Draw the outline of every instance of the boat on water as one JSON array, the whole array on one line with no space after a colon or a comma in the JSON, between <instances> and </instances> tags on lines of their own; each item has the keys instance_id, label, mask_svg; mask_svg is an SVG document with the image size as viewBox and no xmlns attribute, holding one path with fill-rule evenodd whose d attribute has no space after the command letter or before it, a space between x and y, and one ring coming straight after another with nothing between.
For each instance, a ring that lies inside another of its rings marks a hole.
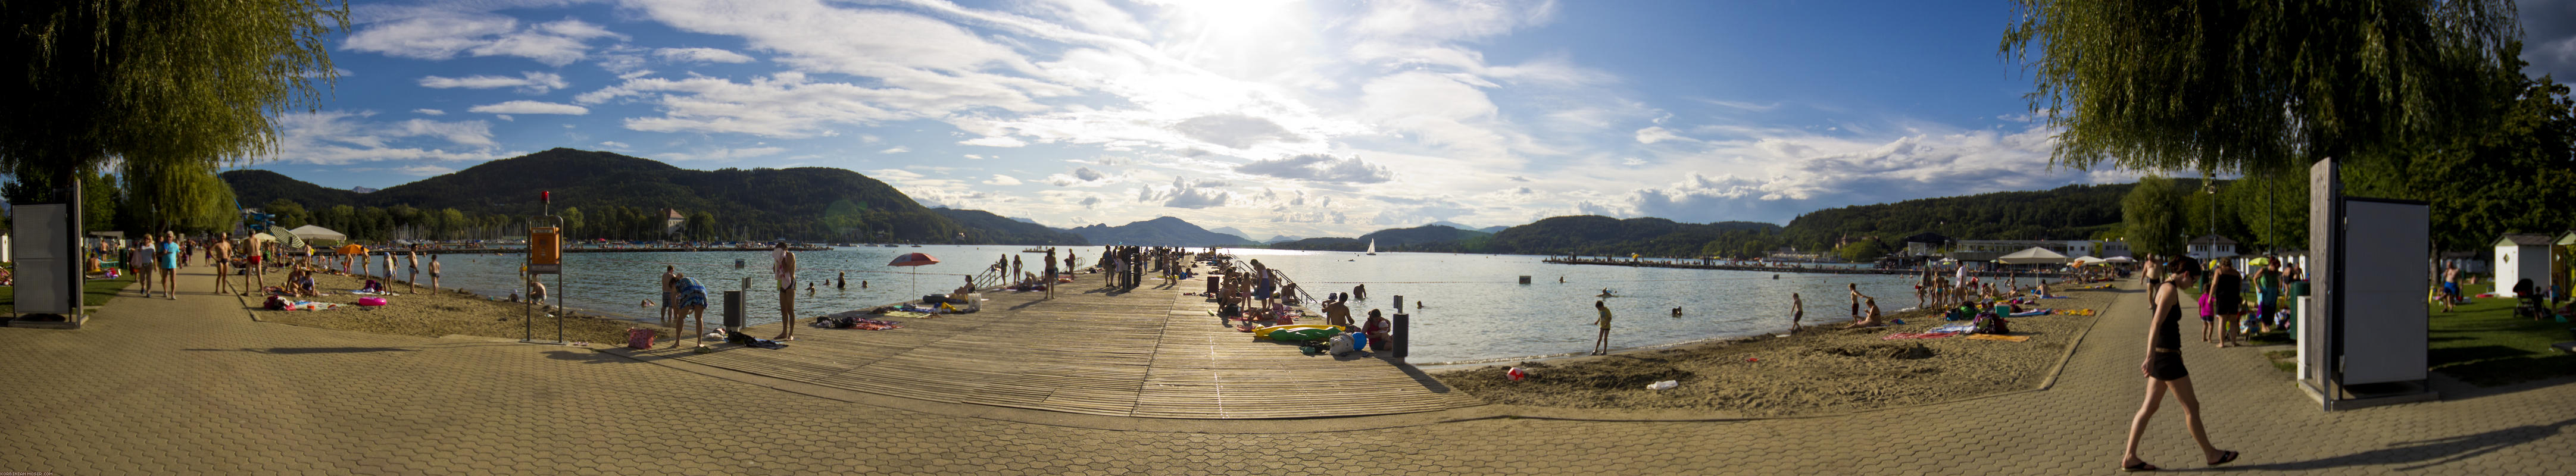
<instances>
[{"instance_id":1,"label":"boat on water","mask_svg":"<svg viewBox=\"0 0 2576 476\"><path fill-rule=\"evenodd\" d=\"M1376 251L1375 243L1375 239L1372 239L1365 254L1373 256L1378 254Z\"/></svg>"}]
</instances>

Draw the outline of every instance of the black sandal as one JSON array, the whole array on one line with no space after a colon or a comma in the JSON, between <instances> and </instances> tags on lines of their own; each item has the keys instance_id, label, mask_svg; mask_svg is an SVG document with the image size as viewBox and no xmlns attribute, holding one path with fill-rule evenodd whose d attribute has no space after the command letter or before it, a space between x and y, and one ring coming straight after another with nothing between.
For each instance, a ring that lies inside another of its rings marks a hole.
<instances>
[{"instance_id":1,"label":"black sandal","mask_svg":"<svg viewBox=\"0 0 2576 476\"><path fill-rule=\"evenodd\" d=\"M2237 460L2241 453L2234 451L2223 451L2219 459L2208 463L2208 466L2220 466Z\"/></svg>"},{"instance_id":2,"label":"black sandal","mask_svg":"<svg viewBox=\"0 0 2576 476\"><path fill-rule=\"evenodd\" d=\"M2137 472L2158 471L2160 468L2146 462L2142 461L2135 464L2124 466L2121 469L2122 472Z\"/></svg>"}]
</instances>

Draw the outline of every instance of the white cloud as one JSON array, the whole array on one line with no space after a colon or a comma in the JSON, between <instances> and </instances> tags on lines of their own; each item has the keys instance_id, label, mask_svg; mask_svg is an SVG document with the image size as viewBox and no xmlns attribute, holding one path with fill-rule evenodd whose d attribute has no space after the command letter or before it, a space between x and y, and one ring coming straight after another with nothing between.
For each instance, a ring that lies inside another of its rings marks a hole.
<instances>
[{"instance_id":1,"label":"white cloud","mask_svg":"<svg viewBox=\"0 0 2576 476\"><path fill-rule=\"evenodd\" d=\"M744 133L769 137L808 137L831 134L834 125L868 125L904 119L954 106L948 99L926 97L906 91L871 88L845 83L809 83L803 73L785 72L743 83L704 77L683 79L637 78L612 87L575 96L575 102L594 104L631 96L660 107L662 117L629 117L623 123L629 129L652 132ZM914 106L913 112L890 110L873 104Z\"/></svg>"},{"instance_id":2,"label":"white cloud","mask_svg":"<svg viewBox=\"0 0 2576 476\"><path fill-rule=\"evenodd\" d=\"M712 63L744 63L755 61L751 57L722 49L698 47L690 48L662 48L655 50L654 54L666 60Z\"/></svg>"},{"instance_id":3,"label":"white cloud","mask_svg":"<svg viewBox=\"0 0 2576 476\"><path fill-rule=\"evenodd\" d=\"M548 114L583 115L588 113L588 109L584 107L575 105L524 100L515 100L501 103L475 106L467 110L470 112L500 114Z\"/></svg>"},{"instance_id":4,"label":"white cloud","mask_svg":"<svg viewBox=\"0 0 2576 476\"><path fill-rule=\"evenodd\" d=\"M1694 171L1678 173L1683 179L1665 185L1639 188L1620 197L1589 204L1598 211L1670 218L1683 221L1747 220L1785 222L1797 214L1820 208L1887 202L1923 197L1964 195L1997 191L2045 189L2075 183L2114 183L2135 180L2135 172L2051 170L2048 161L2056 130L2037 126L2018 132L2005 133L1988 130L1936 131L1875 141L1809 135L1727 143L1702 155L1732 159L1687 161L1701 164L1750 163L1758 166L1712 175Z\"/></svg>"},{"instance_id":5,"label":"white cloud","mask_svg":"<svg viewBox=\"0 0 2576 476\"><path fill-rule=\"evenodd\" d=\"M436 165L421 164L417 165L405 166L396 168L395 171L406 175L417 176L435 176L453 172L457 169Z\"/></svg>"},{"instance_id":6,"label":"white cloud","mask_svg":"<svg viewBox=\"0 0 2576 476\"><path fill-rule=\"evenodd\" d=\"M895 146L879 151L880 154L896 154L905 153L911 151L907 147L899 146Z\"/></svg>"},{"instance_id":7,"label":"white cloud","mask_svg":"<svg viewBox=\"0 0 2576 476\"><path fill-rule=\"evenodd\" d=\"M1669 129L1659 126L1653 126L1635 131L1635 140L1642 144L1653 144L1666 141L1698 142L1698 140L1681 136Z\"/></svg>"},{"instance_id":8,"label":"white cloud","mask_svg":"<svg viewBox=\"0 0 2576 476\"><path fill-rule=\"evenodd\" d=\"M1023 182L1013 177L1007 175L995 174L992 179L984 181L983 183L989 185L1009 186L1014 185L1021 185Z\"/></svg>"},{"instance_id":9,"label":"white cloud","mask_svg":"<svg viewBox=\"0 0 2576 476\"><path fill-rule=\"evenodd\" d=\"M1123 176L1104 173L1087 167L1079 167L1066 173L1048 175L1047 182L1056 186L1069 187L1097 187L1117 183L1125 180Z\"/></svg>"},{"instance_id":10,"label":"white cloud","mask_svg":"<svg viewBox=\"0 0 2576 476\"><path fill-rule=\"evenodd\" d=\"M413 110L413 112L425 115L437 116L446 114L443 110L423 108Z\"/></svg>"},{"instance_id":11,"label":"white cloud","mask_svg":"<svg viewBox=\"0 0 2576 476\"><path fill-rule=\"evenodd\" d=\"M559 74L540 72L523 72L520 77L478 75L459 78L452 78L437 76L425 76L418 81L421 86L432 88L455 88L486 89L511 87L530 94L542 94L551 90L564 88L569 85Z\"/></svg>"},{"instance_id":12,"label":"white cloud","mask_svg":"<svg viewBox=\"0 0 2576 476\"><path fill-rule=\"evenodd\" d=\"M990 147L999 147L1006 148L1021 147L1029 145L1025 142L1014 138L993 136L989 136L957 142L963 145L970 145Z\"/></svg>"},{"instance_id":13,"label":"white cloud","mask_svg":"<svg viewBox=\"0 0 2576 476\"><path fill-rule=\"evenodd\" d=\"M613 141L604 141L597 143L601 146L611 148L622 149L631 148L632 146L623 142Z\"/></svg>"},{"instance_id":14,"label":"white cloud","mask_svg":"<svg viewBox=\"0 0 2576 476\"><path fill-rule=\"evenodd\" d=\"M1157 185L1139 189L1138 202L1156 204L1166 207L1192 209L1200 209L1224 206L1236 196L1227 182L1206 180L1194 181L1176 176L1170 186Z\"/></svg>"},{"instance_id":15,"label":"white cloud","mask_svg":"<svg viewBox=\"0 0 2576 476\"><path fill-rule=\"evenodd\" d=\"M574 18L522 27L516 18L485 12L464 12L417 9L398 17L380 19L355 28L341 45L346 50L378 53L399 57L435 60L451 59L461 53L473 56L515 56L529 58L548 65L561 66L588 56L587 40L626 37Z\"/></svg>"},{"instance_id":16,"label":"white cloud","mask_svg":"<svg viewBox=\"0 0 2576 476\"><path fill-rule=\"evenodd\" d=\"M661 157L672 160L693 160L726 161L738 160L748 158L769 156L787 151L784 147L762 147L736 148L721 148L691 152L663 153Z\"/></svg>"},{"instance_id":17,"label":"white cloud","mask_svg":"<svg viewBox=\"0 0 2576 476\"><path fill-rule=\"evenodd\" d=\"M272 154L256 160L328 165L390 160L485 161L523 154L519 152L495 152L488 124L482 121L441 122L416 119L392 123L370 122L371 113L330 110L326 111L284 113L273 118L280 132ZM424 147L423 140L436 140L462 148Z\"/></svg>"},{"instance_id":18,"label":"white cloud","mask_svg":"<svg viewBox=\"0 0 2576 476\"><path fill-rule=\"evenodd\" d=\"M1234 168L1238 172L1284 178L1323 182L1360 184L1369 183L1383 183L1393 179L1393 174L1385 167L1366 163L1357 157L1341 158L1319 154L1310 154L1251 162Z\"/></svg>"}]
</instances>

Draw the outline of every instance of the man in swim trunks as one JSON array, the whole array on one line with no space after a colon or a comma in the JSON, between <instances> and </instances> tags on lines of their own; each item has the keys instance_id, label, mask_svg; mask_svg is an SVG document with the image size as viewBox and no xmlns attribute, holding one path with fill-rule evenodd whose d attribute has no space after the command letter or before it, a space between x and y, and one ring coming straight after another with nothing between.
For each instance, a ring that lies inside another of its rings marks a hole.
<instances>
[{"instance_id":1,"label":"man in swim trunks","mask_svg":"<svg viewBox=\"0 0 2576 476\"><path fill-rule=\"evenodd\" d=\"M1862 301L1868 297L1857 291L1856 283L1847 283L1851 304L1851 315L1853 319L1857 321L1861 318Z\"/></svg>"},{"instance_id":2,"label":"man in swim trunks","mask_svg":"<svg viewBox=\"0 0 2576 476\"><path fill-rule=\"evenodd\" d=\"M231 268L230 257L231 246L228 232L220 233L208 246L208 251L213 254L211 261L216 269L217 293L234 292L228 275Z\"/></svg>"},{"instance_id":3,"label":"man in swim trunks","mask_svg":"<svg viewBox=\"0 0 2576 476\"><path fill-rule=\"evenodd\" d=\"M264 257L268 244L268 240L262 239L260 234L254 234L245 238L243 251L247 256L247 268L243 279L242 296L246 296L252 291L264 288Z\"/></svg>"},{"instance_id":4,"label":"man in swim trunks","mask_svg":"<svg viewBox=\"0 0 2576 476\"><path fill-rule=\"evenodd\" d=\"M419 251L415 248L407 252L408 264L408 270L406 284L406 293L416 293L417 281L420 271Z\"/></svg>"},{"instance_id":5,"label":"man in swim trunks","mask_svg":"<svg viewBox=\"0 0 2576 476\"><path fill-rule=\"evenodd\" d=\"M1795 335L1801 328L1800 322L1803 317L1803 303L1802 299L1798 293L1793 292L1792 297L1793 301L1792 306L1792 321L1789 333Z\"/></svg>"},{"instance_id":6,"label":"man in swim trunks","mask_svg":"<svg viewBox=\"0 0 2576 476\"><path fill-rule=\"evenodd\" d=\"M429 271L432 278L431 282L433 293L438 292L441 288L441 274L442 267L438 259L438 255L432 253L429 265Z\"/></svg>"}]
</instances>

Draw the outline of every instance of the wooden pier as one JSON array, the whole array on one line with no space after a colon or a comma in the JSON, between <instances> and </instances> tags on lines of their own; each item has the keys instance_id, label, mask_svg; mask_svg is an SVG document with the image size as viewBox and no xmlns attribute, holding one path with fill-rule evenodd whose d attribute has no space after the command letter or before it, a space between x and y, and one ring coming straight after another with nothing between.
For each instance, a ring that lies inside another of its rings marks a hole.
<instances>
[{"instance_id":1,"label":"wooden pier","mask_svg":"<svg viewBox=\"0 0 2576 476\"><path fill-rule=\"evenodd\" d=\"M1164 289L1148 278L1145 287L1125 292L1101 290L1102 274L1083 274L1046 300L1041 292L988 292L979 313L911 319L885 318L903 323L904 328L878 331L804 327L787 349L767 350L725 345L713 353L697 354L662 343L651 351L616 350L643 359L666 358L842 389L923 400L1100 415L1188 419L1310 418L1427 412L1485 404L1464 392L1447 388L1411 366L1380 357L1305 356L1293 344L1255 341L1249 333L1237 332L1212 315L1214 302L1181 293L1205 289L1204 276ZM748 331L756 337L774 336L778 330L765 325ZM775 309L751 309L749 316L775 315Z\"/></svg>"}]
</instances>

